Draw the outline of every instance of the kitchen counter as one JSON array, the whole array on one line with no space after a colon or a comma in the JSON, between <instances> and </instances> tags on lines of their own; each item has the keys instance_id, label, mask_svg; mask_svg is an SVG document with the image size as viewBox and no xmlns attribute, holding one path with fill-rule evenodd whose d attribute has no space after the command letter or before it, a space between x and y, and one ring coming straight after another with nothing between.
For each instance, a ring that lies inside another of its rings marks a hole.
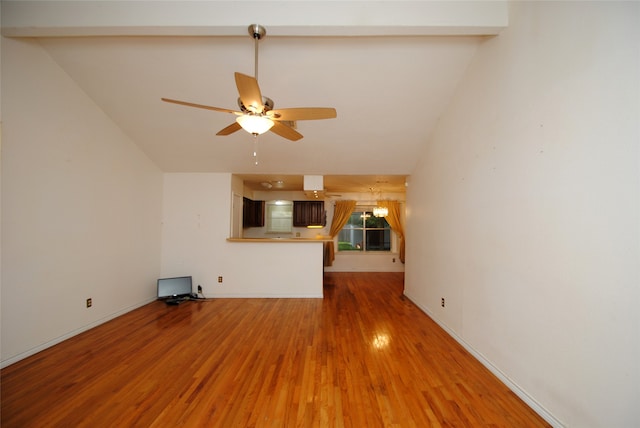
<instances>
[{"instance_id":1,"label":"kitchen counter","mask_svg":"<svg viewBox=\"0 0 640 428\"><path fill-rule=\"evenodd\" d=\"M221 277L227 267L235 274L225 276L225 281L221 288L216 288L220 296L229 297L270 297L323 298L323 276L325 247L328 241L311 238L275 237L273 238L226 238L225 251L220 256L222 267L214 274ZM236 294L237 289L241 292Z\"/></svg>"}]
</instances>

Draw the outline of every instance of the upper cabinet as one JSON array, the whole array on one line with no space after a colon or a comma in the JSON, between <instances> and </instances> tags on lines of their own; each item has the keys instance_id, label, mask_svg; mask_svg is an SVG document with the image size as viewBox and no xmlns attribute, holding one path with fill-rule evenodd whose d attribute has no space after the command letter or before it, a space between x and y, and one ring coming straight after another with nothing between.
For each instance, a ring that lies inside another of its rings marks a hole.
<instances>
[{"instance_id":1,"label":"upper cabinet","mask_svg":"<svg viewBox=\"0 0 640 428\"><path fill-rule=\"evenodd\" d=\"M264 223L265 201L254 201L245 197L243 200L243 228L254 227L263 227Z\"/></svg>"},{"instance_id":2,"label":"upper cabinet","mask_svg":"<svg viewBox=\"0 0 640 428\"><path fill-rule=\"evenodd\" d=\"M326 214L324 208L324 201L293 201L293 227L324 226L326 225Z\"/></svg>"}]
</instances>

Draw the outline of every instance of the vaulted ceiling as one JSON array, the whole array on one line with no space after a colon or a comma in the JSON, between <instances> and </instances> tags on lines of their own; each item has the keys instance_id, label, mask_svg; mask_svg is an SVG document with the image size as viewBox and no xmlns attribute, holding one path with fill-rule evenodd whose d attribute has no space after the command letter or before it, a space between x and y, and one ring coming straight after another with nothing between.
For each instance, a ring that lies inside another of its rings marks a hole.
<instances>
[{"instance_id":1,"label":"vaulted ceiling","mask_svg":"<svg viewBox=\"0 0 640 428\"><path fill-rule=\"evenodd\" d=\"M285 175L363 176L383 182L387 176L404 176L410 174L480 43L507 26L507 4L501 1L252 1L144 2L110 1L75 2L41 1L2 1L2 34L11 37L35 37L67 75L165 172L229 172L250 175ZM296 128L305 137L295 143L269 132L255 139L242 130L225 137L214 135L236 119L230 114L165 103L159 99L164 97L238 110L234 71L254 76L254 42L246 28L255 22L266 27L267 35L259 42L258 79L263 94L275 101L275 108L296 107L333 107L338 111L335 119L296 122ZM257 148L259 165L254 164L252 153Z\"/></svg>"}]
</instances>

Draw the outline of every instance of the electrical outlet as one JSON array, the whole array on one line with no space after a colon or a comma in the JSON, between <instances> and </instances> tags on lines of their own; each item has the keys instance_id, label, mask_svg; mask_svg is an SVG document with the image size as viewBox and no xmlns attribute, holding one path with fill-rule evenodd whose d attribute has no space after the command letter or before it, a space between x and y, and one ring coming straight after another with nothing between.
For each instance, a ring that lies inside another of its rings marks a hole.
<instances>
[{"instance_id":1,"label":"electrical outlet","mask_svg":"<svg viewBox=\"0 0 640 428\"><path fill-rule=\"evenodd\" d=\"M218 276L218 283L222 283L223 282L223 278L222 276Z\"/></svg>"},{"instance_id":2,"label":"electrical outlet","mask_svg":"<svg viewBox=\"0 0 640 428\"><path fill-rule=\"evenodd\" d=\"M86 301L86 306L87 308L92 307L92 298L87 298Z\"/></svg>"},{"instance_id":3,"label":"electrical outlet","mask_svg":"<svg viewBox=\"0 0 640 428\"><path fill-rule=\"evenodd\" d=\"M202 293L202 289L201 285L198 285L197 287L197 291L198 293Z\"/></svg>"},{"instance_id":4,"label":"electrical outlet","mask_svg":"<svg viewBox=\"0 0 640 428\"><path fill-rule=\"evenodd\" d=\"M441 305L444 309L445 305L445 298L443 298L445 297L441 298Z\"/></svg>"},{"instance_id":5,"label":"electrical outlet","mask_svg":"<svg viewBox=\"0 0 640 428\"><path fill-rule=\"evenodd\" d=\"M394 258L392 258L392 262L395 263L396 261L396 259Z\"/></svg>"}]
</instances>

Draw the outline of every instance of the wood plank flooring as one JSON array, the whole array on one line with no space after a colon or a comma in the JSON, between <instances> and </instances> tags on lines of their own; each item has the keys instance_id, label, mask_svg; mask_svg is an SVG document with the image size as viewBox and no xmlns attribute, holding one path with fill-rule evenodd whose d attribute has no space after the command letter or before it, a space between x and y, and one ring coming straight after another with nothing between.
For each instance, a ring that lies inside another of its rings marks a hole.
<instances>
[{"instance_id":1,"label":"wood plank flooring","mask_svg":"<svg viewBox=\"0 0 640 428\"><path fill-rule=\"evenodd\" d=\"M447 426L540 427L548 425L403 295L403 273L326 273L323 299L215 299L170 306L156 301L1 370L1 427L23 427L431 427Z\"/></svg>"}]
</instances>

